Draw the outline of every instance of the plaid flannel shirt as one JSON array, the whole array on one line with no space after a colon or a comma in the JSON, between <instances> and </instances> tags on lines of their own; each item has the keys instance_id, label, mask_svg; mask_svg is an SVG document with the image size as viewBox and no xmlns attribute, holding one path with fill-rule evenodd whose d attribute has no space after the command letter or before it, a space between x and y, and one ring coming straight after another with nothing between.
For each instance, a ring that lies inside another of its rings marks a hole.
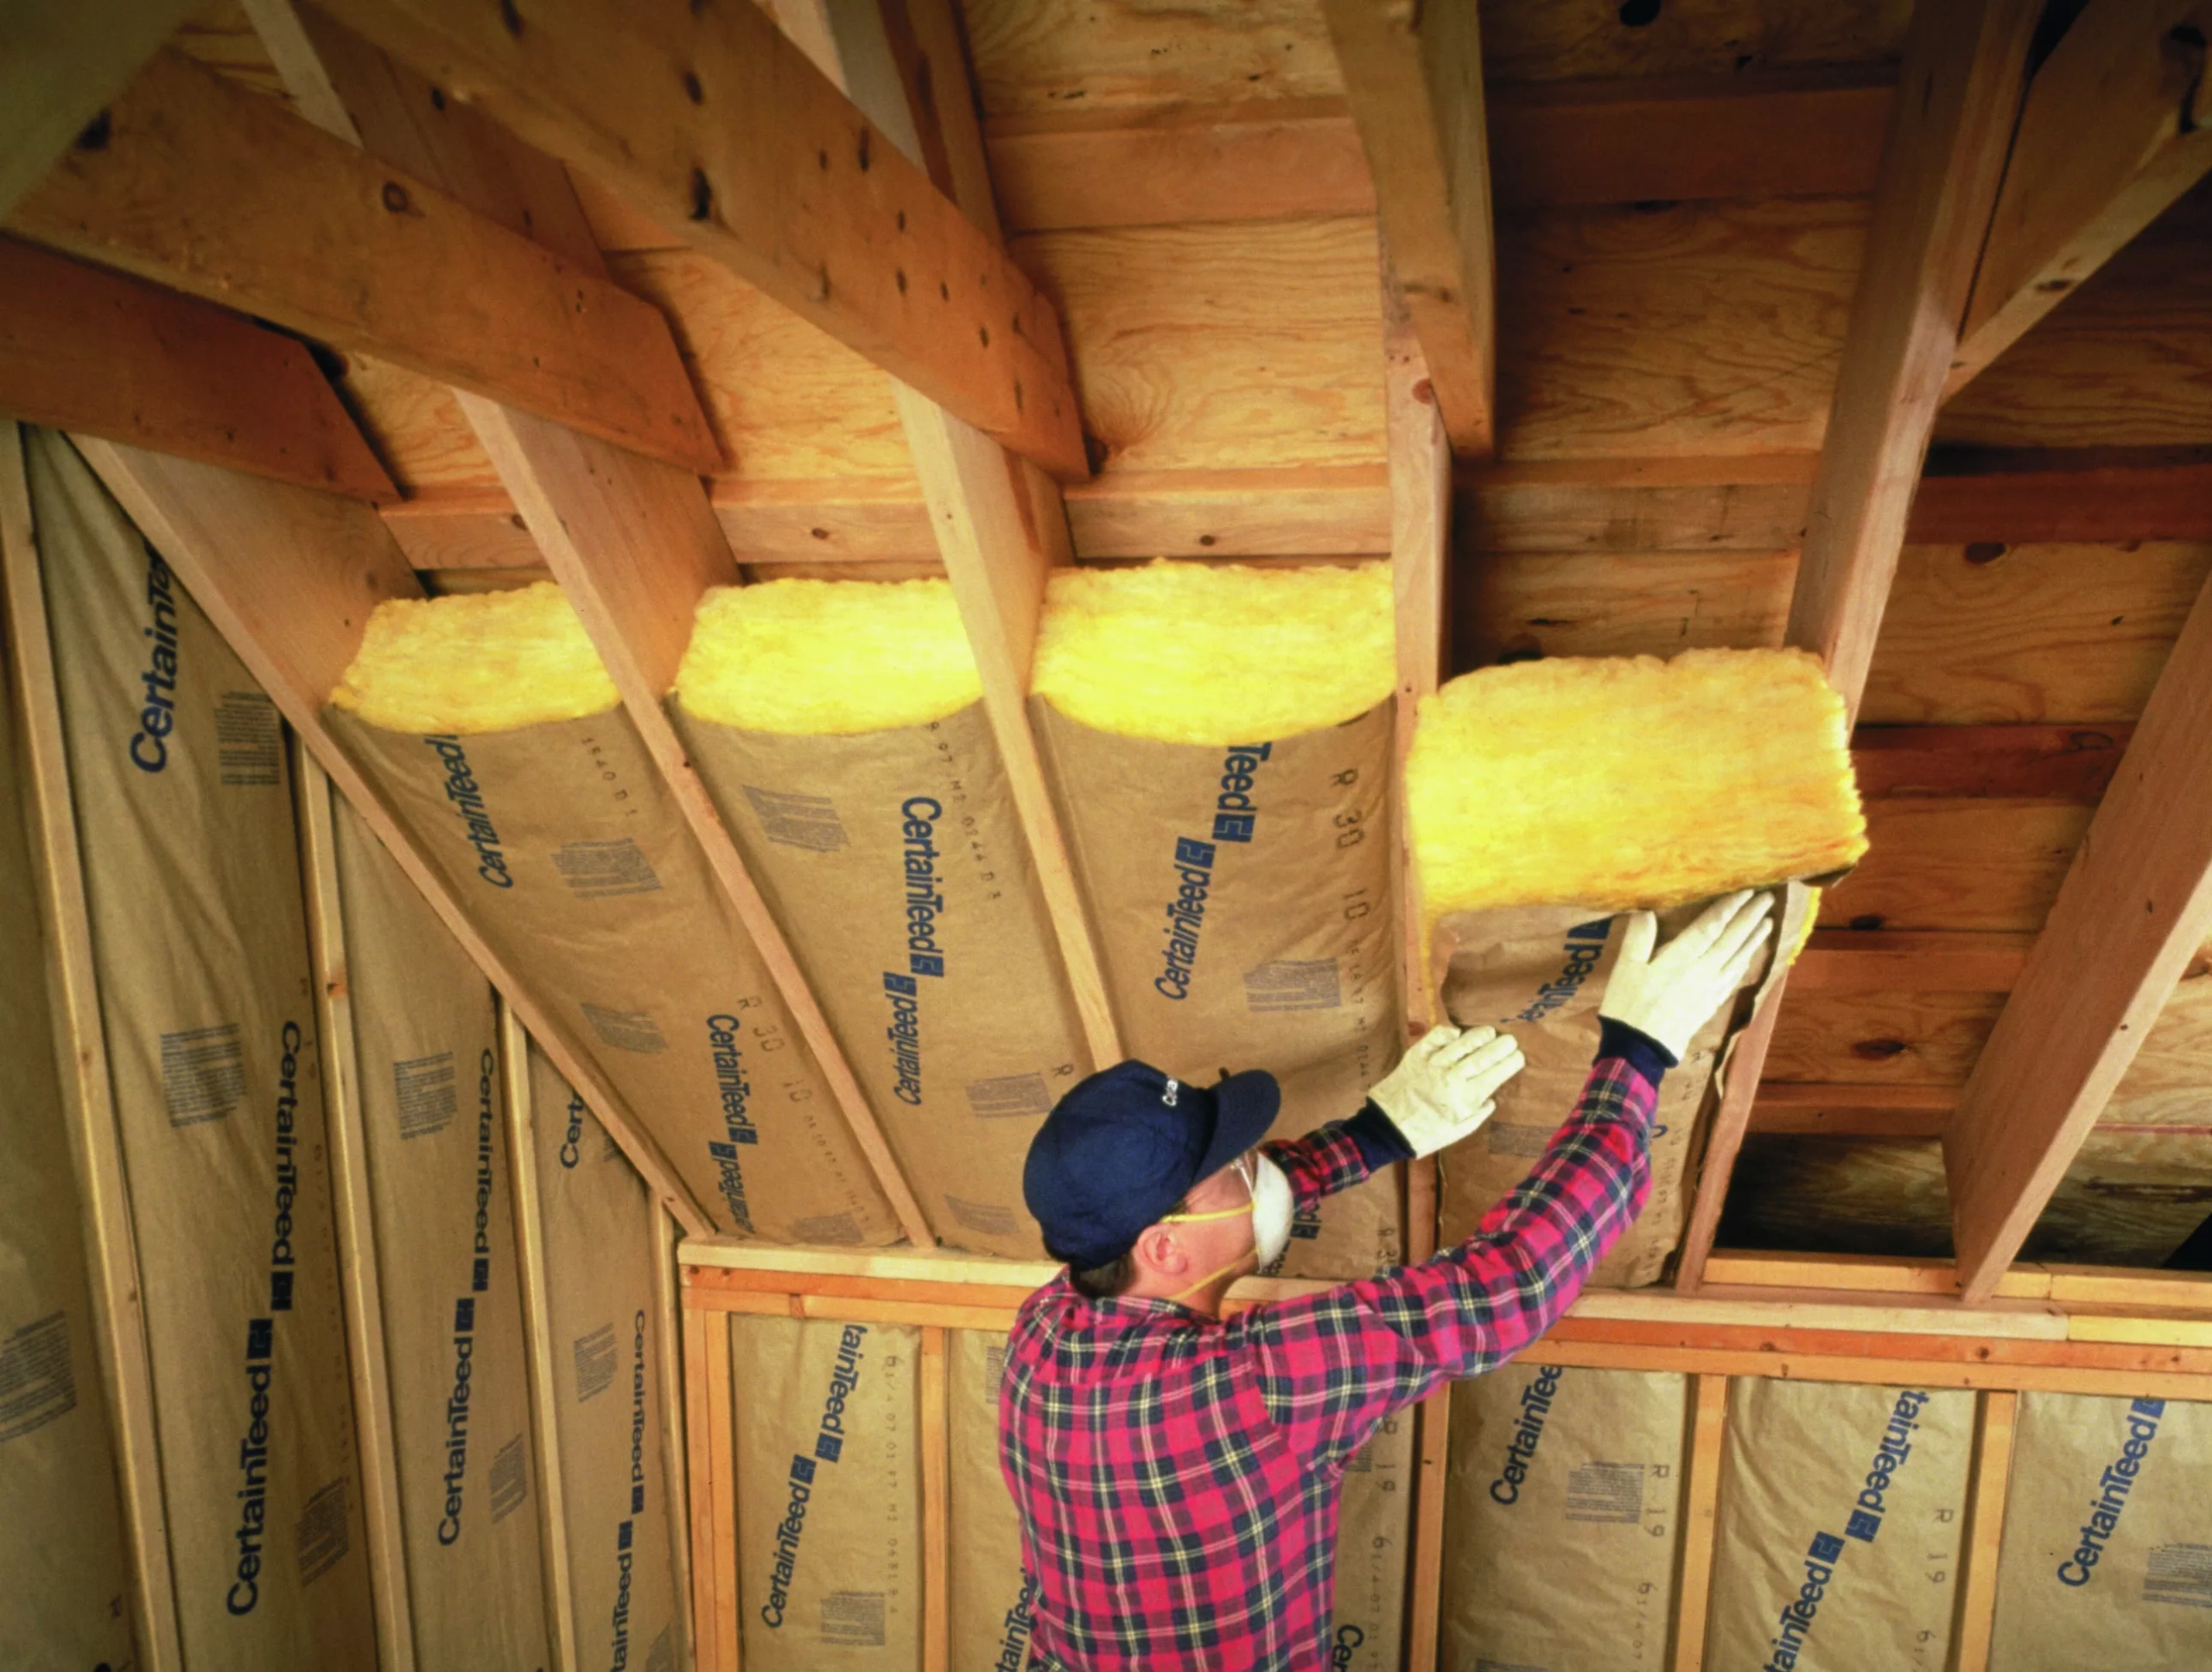
<instances>
[{"instance_id":1,"label":"plaid flannel shirt","mask_svg":"<svg viewBox=\"0 0 2212 1672\"><path fill-rule=\"evenodd\" d=\"M1026 1300L1012 1333L1001 1399L1001 1465L1021 1515L1024 1565L1037 1597L1031 1666L1052 1672L1191 1669L1297 1672L1329 1666L1338 1512L1344 1465L1388 1416L1421 1400L1446 1381L1489 1371L1535 1340L1560 1316L1648 1195L1649 1128L1662 1065L1646 1048L1598 1059L1574 1109L1528 1178L1485 1217L1473 1237L1423 1263L1217 1321L1160 1299L1085 1300L1062 1276ZM1343 1125L1332 1122L1298 1142L1268 1147L1291 1181L1300 1211L1370 1176L1370 1161Z\"/></svg>"}]
</instances>

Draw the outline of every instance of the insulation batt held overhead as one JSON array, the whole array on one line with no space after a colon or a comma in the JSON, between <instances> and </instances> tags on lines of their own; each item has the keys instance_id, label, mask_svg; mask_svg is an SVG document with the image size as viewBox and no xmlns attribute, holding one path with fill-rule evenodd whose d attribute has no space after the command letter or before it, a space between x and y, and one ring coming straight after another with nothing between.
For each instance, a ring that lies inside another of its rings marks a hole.
<instances>
[{"instance_id":1,"label":"insulation batt held overhead","mask_svg":"<svg viewBox=\"0 0 2212 1672\"><path fill-rule=\"evenodd\" d=\"M543 583L512 592L381 604L327 712L333 733L386 797L504 960L531 972L536 994L624 1101L639 1132L658 1147L716 1230L793 1242L880 1243L896 1239L897 1225L823 1078L756 951L737 925L642 737L619 703L577 616L558 588Z\"/></svg>"},{"instance_id":2,"label":"insulation batt held overhead","mask_svg":"<svg viewBox=\"0 0 2212 1672\"><path fill-rule=\"evenodd\" d=\"M1063 828L1090 913L1124 1052L1183 1078L1211 1084L1223 1070L1267 1068L1281 1082L1284 1104L1272 1136L1288 1139L1354 1113L1399 1053L1390 796L1395 661L1389 567L1262 569L1165 563L1141 568L1055 574L1048 586L1030 704ZM1394 1174L1333 1197L1313 1222L1296 1224L1284 1269L1289 1275L1360 1277L1402 1256L1401 1216Z\"/></svg>"},{"instance_id":3,"label":"insulation batt held overhead","mask_svg":"<svg viewBox=\"0 0 2212 1672\"><path fill-rule=\"evenodd\" d=\"M701 777L782 925L933 1231L944 1242L983 1252L1034 1259L1044 1251L1020 1188L1029 1139L1059 1094L1091 1067L1009 784L980 696L980 681L949 583L788 581L707 593L669 705Z\"/></svg>"}]
</instances>

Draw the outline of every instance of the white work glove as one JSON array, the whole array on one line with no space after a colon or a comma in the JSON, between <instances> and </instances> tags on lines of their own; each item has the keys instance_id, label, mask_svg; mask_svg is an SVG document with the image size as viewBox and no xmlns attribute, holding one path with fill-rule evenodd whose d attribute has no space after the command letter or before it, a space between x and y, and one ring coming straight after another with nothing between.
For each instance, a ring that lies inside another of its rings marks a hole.
<instances>
[{"instance_id":1,"label":"white work glove","mask_svg":"<svg viewBox=\"0 0 2212 1672\"><path fill-rule=\"evenodd\" d=\"M1429 1155L1475 1132L1495 1111L1494 1093L1526 1064L1517 1040L1486 1026L1463 1030L1447 1024L1435 1027L1406 1052L1398 1065L1368 1093L1419 1157Z\"/></svg>"},{"instance_id":2,"label":"white work glove","mask_svg":"<svg viewBox=\"0 0 2212 1672\"><path fill-rule=\"evenodd\" d=\"M1731 998L1771 930L1772 894L1742 889L1713 903L1654 957L1658 920L1650 911L1630 913L1599 1013L1637 1029L1682 1060L1694 1034Z\"/></svg>"}]
</instances>

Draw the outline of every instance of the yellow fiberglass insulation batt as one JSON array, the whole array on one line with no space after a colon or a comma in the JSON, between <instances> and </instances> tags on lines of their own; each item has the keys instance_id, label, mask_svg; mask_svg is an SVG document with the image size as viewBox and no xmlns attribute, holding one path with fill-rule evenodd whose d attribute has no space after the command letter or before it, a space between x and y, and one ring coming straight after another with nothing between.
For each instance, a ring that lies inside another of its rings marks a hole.
<instances>
[{"instance_id":1,"label":"yellow fiberglass insulation batt","mask_svg":"<svg viewBox=\"0 0 2212 1672\"><path fill-rule=\"evenodd\" d=\"M1610 910L1681 904L1745 887L1820 874L1854 863L1868 845L1847 748L1844 706L1814 657L1796 650L1694 650L1673 658L1558 658L1482 670L1452 680L1422 703L1407 776L1409 816L1427 915L1538 903Z\"/></svg>"},{"instance_id":2,"label":"yellow fiberglass insulation batt","mask_svg":"<svg viewBox=\"0 0 2212 1672\"><path fill-rule=\"evenodd\" d=\"M1209 746L1282 738L1341 724L1367 712L1390 695L1395 679L1391 582L1388 564L1265 569L1164 560L1139 569L1063 570L1050 580L1031 688L1066 716L1102 732L1163 741Z\"/></svg>"},{"instance_id":3,"label":"yellow fiberglass insulation batt","mask_svg":"<svg viewBox=\"0 0 2212 1672\"><path fill-rule=\"evenodd\" d=\"M850 734L918 725L946 718L980 699L980 679L948 580L929 579L895 582L785 579L753 586L712 588L697 606L692 638L677 674L675 691L687 714L741 729L791 734Z\"/></svg>"},{"instance_id":4,"label":"yellow fiberglass insulation batt","mask_svg":"<svg viewBox=\"0 0 2212 1672\"><path fill-rule=\"evenodd\" d=\"M383 602L372 613L360 649L330 699L334 705L385 731L461 735L493 733L598 715L615 708L619 696L572 606L557 586L547 581L514 590Z\"/></svg>"}]
</instances>

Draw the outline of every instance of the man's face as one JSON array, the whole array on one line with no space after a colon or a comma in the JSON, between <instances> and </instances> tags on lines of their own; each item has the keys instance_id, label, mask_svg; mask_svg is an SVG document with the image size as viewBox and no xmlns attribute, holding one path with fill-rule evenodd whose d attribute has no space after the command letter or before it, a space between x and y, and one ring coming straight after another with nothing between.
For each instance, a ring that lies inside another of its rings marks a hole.
<instances>
[{"instance_id":1,"label":"man's face","mask_svg":"<svg viewBox=\"0 0 2212 1672\"><path fill-rule=\"evenodd\" d=\"M1255 1227L1249 1212L1258 1157L1256 1147L1194 1186L1185 1195L1186 1211L1194 1213L1224 1212L1228 1217L1194 1222L1178 1222L1173 1227L1191 1258L1193 1276L1224 1267L1255 1249ZM1243 1214L1228 1214L1229 1209L1245 1208Z\"/></svg>"}]
</instances>

